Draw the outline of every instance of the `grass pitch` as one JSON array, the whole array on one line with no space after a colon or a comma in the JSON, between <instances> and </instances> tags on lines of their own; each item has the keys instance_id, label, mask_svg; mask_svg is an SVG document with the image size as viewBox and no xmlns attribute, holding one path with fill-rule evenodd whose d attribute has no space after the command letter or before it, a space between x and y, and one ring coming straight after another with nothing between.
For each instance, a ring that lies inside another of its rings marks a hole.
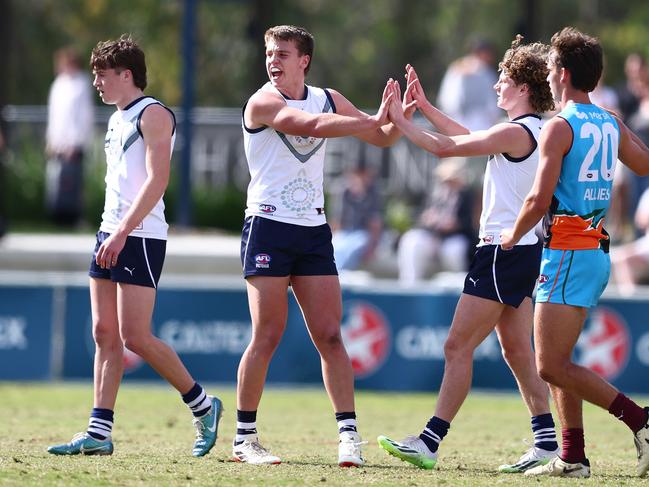
<instances>
[{"instance_id":1,"label":"grass pitch","mask_svg":"<svg viewBox=\"0 0 649 487\"><path fill-rule=\"evenodd\" d=\"M587 454L591 462L593 475L590 480L568 479L533 479L514 474L499 474L496 470L499 464L514 461L527 447L522 440L531 437L527 412L517 395L472 393L459 414L441 448L438 469L423 471L387 455L376 444L376 435L385 434L396 439L419 432L433 411L435 396L431 394L357 393L357 408L360 432L369 443L364 450L367 466L356 469L342 469L337 466L337 428L326 394L322 389L267 389L257 417L262 443L283 459L284 463L276 466L254 466L230 462L231 444L235 428L234 388L207 387L208 392L220 396L226 409L220 426L218 443L205 458L193 458L190 453L194 437L190 414L178 395L167 386L127 384L122 387L116 408L114 433L115 453L110 457L56 457L45 452L48 445L68 441L75 432L85 430L92 399L91 384L34 384L0 383L0 486L247 486L251 485L280 486L307 485L444 486L575 485L588 481L590 485L625 486L647 486L647 480L634 477L636 458L631 435L624 425L597 408L585 404Z\"/></svg>"}]
</instances>

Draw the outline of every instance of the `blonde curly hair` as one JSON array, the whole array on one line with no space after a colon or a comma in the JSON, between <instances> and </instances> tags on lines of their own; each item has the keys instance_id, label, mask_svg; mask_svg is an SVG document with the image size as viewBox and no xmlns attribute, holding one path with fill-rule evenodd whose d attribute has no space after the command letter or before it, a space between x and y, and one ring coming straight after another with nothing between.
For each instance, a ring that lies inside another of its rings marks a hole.
<instances>
[{"instance_id":1,"label":"blonde curly hair","mask_svg":"<svg viewBox=\"0 0 649 487\"><path fill-rule=\"evenodd\" d=\"M512 79L519 86L525 83L528 87L530 104L537 113L541 113L555 109L554 100L547 79L548 74L547 61L549 46L538 42L530 44L522 44L524 37L519 34L512 42L511 47L505 53L502 60L499 64L499 69Z\"/></svg>"}]
</instances>

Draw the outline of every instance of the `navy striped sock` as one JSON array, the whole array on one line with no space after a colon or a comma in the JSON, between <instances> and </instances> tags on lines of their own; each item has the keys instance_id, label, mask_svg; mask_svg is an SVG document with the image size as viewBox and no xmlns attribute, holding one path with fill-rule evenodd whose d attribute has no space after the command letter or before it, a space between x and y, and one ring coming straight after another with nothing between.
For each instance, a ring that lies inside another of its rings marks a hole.
<instances>
[{"instance_id":1,"label":"navy striped sock","mask_svg":"<svg viewBox=\"0 0 649 487\"><path fill-rule=\"evenodd\" d=\"M534 416L531 419L532 431L534 435L534 447L549 451L553 451L558 448L558 444L556 438L555 426L551 412L542 415Z\"/></svg>"},{"instance_id":2,"label":"navy striped sock","mask_svg":"<svg viewBox=\"0 0 649 487\"><path fill-rule=\"evenodd\" d=\"M113 410L100 408L93 408L89 420L87 434L93 438L99 440L105 440L111 437L114 417L114 413Z\"/></svg>"},{"instance_id":3,"label":"navy striped sock","mask_svg":"<svg viewBox=\"0 0 649 487\"><path fill-rule=\"evenodd\" d=\"M433 416L429 421L419 437L426 445L431 452L434 453L438 450L439 445L448 432L450 427L450 423L435 416Z\"/></svg>"},{"instance_id":4,"label":"navy striped sock","mask_svg":"<svg viewBox=\"0 0 649 487\"><path fill-rule=\"evenodd\" d=\"M242 443L246 440L250 440L257 437L256 421L257 411L247 411L237 410L237 429L234 441L234 445L238 445Z\"/></svg>"},{"instance_id":5,"label":"navy striped sock","mask_svg":"<svg viewBox=\"0 0 649 487\"><path fill-rule=\"evenodd\" d=\"M209 412L211 407L211 402L203 388L196 381L194 385L186 394L182 394L182 398L185 403L190 409L194 417L199 417L203 416Z\"/></svg>"},{"instance_id":6,"label":"navy striped sock","mask_svg":"<svg viewBox=\"0 0 649 487\"><path fill-rule=\"evenodd\" d=\"M335 415L340 434L344 432L357 432L357 428L356 415L354 411L350 412L345 412L335 413Z\"/></svg>"}]
</instances>

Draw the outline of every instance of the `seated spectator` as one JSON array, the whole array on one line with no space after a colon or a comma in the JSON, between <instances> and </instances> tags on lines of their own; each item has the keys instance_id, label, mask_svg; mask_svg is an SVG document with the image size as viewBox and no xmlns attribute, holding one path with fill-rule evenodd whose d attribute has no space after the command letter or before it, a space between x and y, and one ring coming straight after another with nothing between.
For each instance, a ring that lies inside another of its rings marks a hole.
<instances>
[{"instance_id":1,"label":"seated spectator","mask_svg":"<svg viewBox=\"0 0 649 487\"><path fill-rule=\"evenodd\" d=\"M381 198L376 185L373 171L365 165L360 164L347 173L346 186L342 193L337 213L332 221L334 254L337 268L340 271L357 269L372 257L382 233L383 223Z\"/></svg>"},{"instance_id":2,"label":"seated spectator","mask_svg":"<svg viewBox=\"0 0 649 487\"><path fill-rule=\"evenodd\" d=\"M649 276L649 188L642 195L635 213L635 225L643 234L640 238L630 243L617 247L613 247L611 254L611 264L612 276L621 293L627 295L633 294L640 283Z\"/></svg>"},{"instance_id":3,"label":"seated spectator","mask_svg":"<svg viewBox=\"0 0 649 487\"><path fill-rule=\"evenodd\" d=\"M434 172L439 181L432 189L427 206L422 212L415 227L404 233L399 242L398 250L399 279L403 284L411 285L426 279L433 273L442 270L460 272L468 270L470 248L475 242L476 234L474 220L474 196L472 188L465 182L466 163L464 158L455 157L442 160Z\"/></svg>"}]
</instances>

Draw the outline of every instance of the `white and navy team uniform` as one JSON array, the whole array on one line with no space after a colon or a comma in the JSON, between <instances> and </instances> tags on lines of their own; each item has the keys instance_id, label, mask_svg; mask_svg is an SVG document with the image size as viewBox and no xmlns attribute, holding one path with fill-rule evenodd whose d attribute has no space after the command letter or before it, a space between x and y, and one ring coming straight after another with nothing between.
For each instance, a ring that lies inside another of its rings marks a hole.
<instances>
[{"instance_id":1,"label":"white and navy team uniform","mask_svg":"<svg viewBox=\"0 0 649 487\"><path fill-rule=\"evenodd\" d=\"M145 146L140 126L142 115L147 107L154 104L165 106L152 97L145 96L135 100L122 110L117 110L109 120L105 143L105 150L107 163L105 204L94 253L89 272L90 277L110 279L113 281L156 288L165 258L168 225L164 215L164 204L162 198L158 201L153 209L129 235L123 249L119 255L116 265L109 269L103 269L96 264L95 257L100 246L117 228L136 198L147 178ZM173 130L170 150L173 151L176 131L174 114L166 107L173 120Z\"/></svg>"},{"instance_id":2,"label":"white and navy team uniform","mask_svg":"<svg viewBox=\"0 0 649 487\"><path fill-rule=\"evenodd\" d=\"M464 284L464 293L518 307L525 297L531 297L539 274L542 247L533 229L524 235L515 247L505 252L500 246L500 234L502 230L513 227L525 198L532 187L539 161L538 139L542 126L542 120L538 115L528 114L513 119L510 123L519 124L527 131L533 143L533 149L524 157L516 158L506 154L497 154L490 156L486 169L483 187L482 213L480 218L479 243Z\"/></svg>"},{"instance_id":3,"label":"white and navy team uniform","mask_svg":"<svg viewBox=\"0 0 649 487\"><path fill-rule=\"evenodd\" d=\"M247 195L247 203L241 245L241 256L244 278L253 275L277 276L300 275L337 275L333 252L330 228L325 219L323 180L326 139L307 136L297 136L285 134L266 126L255 129L247 128L242 116L244 147L251 177ZM311 113L335 113L336 109L330 93L324 89L306 85L303 99L297 100L289 99L267 82L260 90L276 93L283 97L287 105Z\"/></svg>"}]
</instances>

